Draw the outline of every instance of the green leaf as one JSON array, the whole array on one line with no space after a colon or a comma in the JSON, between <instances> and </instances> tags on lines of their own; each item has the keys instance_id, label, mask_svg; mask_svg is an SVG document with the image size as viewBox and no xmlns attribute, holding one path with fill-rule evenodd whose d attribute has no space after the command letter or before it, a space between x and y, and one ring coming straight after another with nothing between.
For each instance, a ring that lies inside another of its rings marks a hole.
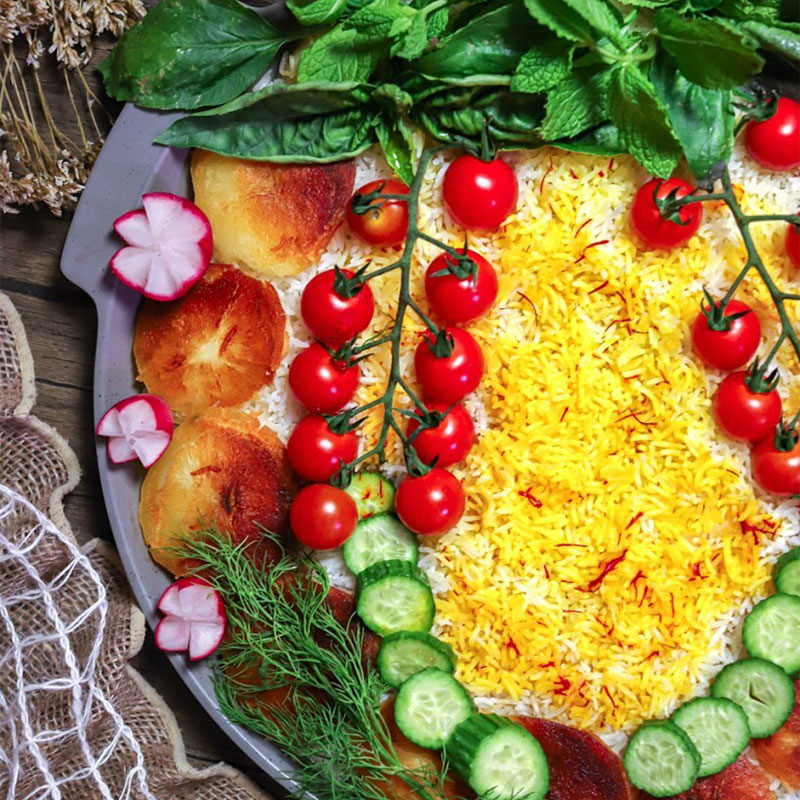
<instances>
[{"instance_id":1,"label":"green leaf","mask_svg":"<svg viewBox=\"0 0 800 800\"><path fill-rule=\"evenodd\" d=\"M119 100L132 101L147 108L170 109L192 109L224 103L248 88L262 76L282 45L297 37L279 32L250 9L233 0L165 0L152 8L143 20L123 34L113 51L100 67L108 93Z\"/></svg>"},{"instance_id":2,"label":"green leaf","mask_svg":"<svg viewBox=\"0 0 800 800\"><path fill-rule=\"evenodd\" d=\"M547 140L574 136L608 118L608 94L611 78L611 71L604 66L577 70L547 93L546 115L540 134Z\"/></svg>"},{"instance_id":3,"label":"green leaf","mask_svg":"<svg viewBox=\"0 0 800 800\"><path fill-rule=\"evenodd\" d=\"M547 32L532 20L521 0L512 0L512 2L490 7L488 11L475 16L466 24L445 38L436 49L419 59L414 66L420 73L449 82L468 81L476 76L510 76L522 56L532 45L545 40Z\"/></svg>"},{"instance_id":4,"label":"green leaf","mask_svg":"<svg viewBox=\"0 0 800 800\"><path fill-rule=\"evenodd\" d=\"M449 20L449 10L446 8L441 8L428 15L426 19L427 23L427 31L429 39L441 37L446 30Z\"/></svg>"},{"instance_id":5,"label":"green leaf","mask_svg":"<svg viewBox=\"0 0 800 800\"><path fill-rule=\"evenodd\" d=\"M670 125L666 110L650 81L635 64L629 64L617 69L613 76L609 97L609 109L612 121L619 130L619 138L626 151L630 152L648 171L660 177L668 177L679 161L681 153L680 145Z\"/></svg>"},{"instance_id":6,"label":"green leaf","mask_svg":"<svg viewBox=\"0 0 800 800\"><path fill-rule=\"evenodd\" d=\"M346 29L351 28L376 39L384 39L396 36L409 28L414 18L421 13L399 0L374 0L343 21L342 25Z\"/></svg>"},{"instance_id":7,"label":"green leaf","mask_svg":"<svg viewBox=\"0 0 800 800\"><path fill-rule=\"evenodd\" d=\"M711 19L682 17L671 9L659 9L654 18L660 41L664 49L674 57L682 74L690 81L706 88L717 89L729 89L745 82L760 70L764 62L750 42L741 34Z\"/></svg>"},{"instance_id":8,"label":"green leaf","mask_svg":"<svg viewBox=\"0 0 800 800\"><path fill-rule=\"evenodd\" d=\"M347 29L339 25L313 42L300 56L297 80L301 82L331 81L335 83L360 82L367 81L383 57L388 53L389 45L388 39L375 39L354 29Z\"/></svg>"},{"instance_id":9,"label":"green leaf","mask_svg":"<svg viewBox=\"0 0 800 800\"><path fill-rule=\"evenodd\" d=\"M526 8L531 16L541 24L545 26L562 38L575 42L587 45L593 43L594 37L591 28L584 18L567 5L563 0L524 0Z\"/></svg>"},{"instance_id":10,"label":"green leaf","mask_svg":"<svg viewBox=\"0 0 800 800\"><path fill-rule=\"evenodd\" d=\"M678 72L674 60L667 53L661 53L654 62L649 75L661 101L666 108L671 125L682 147L690 168L696 179L702 178L718 163L729 159L733 147L735 117L730 91L706 89L689 82Z\"/></svg>"},{"instance_id":11,"label":"green leaf","mask_svg":"<svg viewBox=\"0 0 800 800\"><path fill-rule=\"evenodd\" d=\"M582 17L598 32L613 42L619 41L623 25L622 17L617 8L605 0L565 0L566 4Z\"/></svg>"},{"instance_id":12,"label":"green leaf","mask_svg":"<svg viewBox=\"0 0 800 800\"><path fill-rule=\"evenodd\" d=\"M286 6L301 25L312 26L334 23L344 12L348 0L286 0Z\"/></svg>"},{"instance_id":13,"label":"green leaf","mask_svg":"<svg viewBox=\"0 0 800 800\"><path fill-rule=\"evenodd\" d=\"M424 52L428 46L429 42L428 21L423 13L417 12L409 27L401 36L397 37L391 48L392 55L408 60L418 59Z\"/></svg>"},{"instance_id":14,"label":"green leaf","mask_svg":"<svg viewBox=\"0 0 800 800\"><path fill-rule=\"evenodd\" d=\"M185 117L175 122L157 138L156 142L177 147L197 147L234 157L281 162L330 162L357 155L376 141L373 125L379 111L369 100L369 93L358 86L321 83L317 84L273 85L235 100L223 107Z\"/></svg>"},{"instance_id":15,"label":"green leaf","mask_svg":"<svg viewBox=\"0 0 800 800\"><path fill-rule=\"evenodd\" d=\"M611 122L604 122L594 128L577 136L550 142L551 145L571 152L578 152L604 156L614 156L625 152L625 148L621 141L618 129Z\"/></svg>"},{"instance_id":16,"label":"green leaf","mask_svg":"<svg viewBox=\"0 0 800 800\"><path fill-rule=\"evenodd\" d=\"M712 9L719 5L723 0L689 0L689 4L694 10L704 11Z\"/></svg>"},{"instance_id":17,"label":"green leaf","mask_svg":"<svg viewBox=\"0 0 800 800\"><path fill-rule=\"evenodd\" d=\"M767 24L755 21L747 21L742 23L742 27L749 33L756 38L762 47L786 57L794 61L800 61L800 32L796 29L800 27L791 23L781 23Z\"/></svg>"},{"instance_id":18,"label":"green leaf","mask_svg":"<svg viewBox=\"0 0 800 800\"><path fill-rule=\"evenodd\" d=\"M725 16L744 21L757 21L769 24L781 20L781 0L723 0L719 7L719 11Z\"/></svg>"},{"instance_id":19,"label":"green leaf","mask_svg":"<svg viewBox=\"0 0 800 800\"><path fill-rule=\"evenodd\" d=\"M376 124L375 131L387 162L400 179L409 185L413 182L415 167L413 132L404 118L394 118L390 115L385 115Z\"/></svg>"},{"instance_id":20,"label":"green leaf","mask_svg":"<svg viewBox=\"0 0 800 800\"><path fill-rule=\"evenodd\" d=\"M551 41L530 49L521 59L512 78L511 85L512 91L535 93L541 92L551 88L569 75L572 65L573 45L560 39L553 39Z\"/></svg>"}]
</instances>

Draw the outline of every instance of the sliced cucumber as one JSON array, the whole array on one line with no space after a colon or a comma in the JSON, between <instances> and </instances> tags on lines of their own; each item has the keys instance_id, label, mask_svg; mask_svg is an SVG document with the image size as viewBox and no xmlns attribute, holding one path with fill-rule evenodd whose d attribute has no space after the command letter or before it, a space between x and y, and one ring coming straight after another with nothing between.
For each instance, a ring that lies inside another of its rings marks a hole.
<instances>
[{"instance_id":1,"label":"sliced cucumber","mask_svg":"<svg viewBox=\"0 0 800 800\"><path fill-rule=\"evenodd\" d=\"M471 699L459 682L448 673L435 668L428 668L417 673L403 683L398 691L394 708L396 724L402 733L411 741L421 747L430 748L441 748L457 726L471 715L473 708Z\"/></svg>"},{"instance_id":2,"label":"sliced cucumber","mask_svg":"<svg viewBox=\"0 0 800 800\"><path fill-rule=\"evenodd\" d=\"M344 560L350 571L357 575L371 565L380 561L398 559L416 564L418 556L418 545L416 536L394 517L387 514L382 514L360 521L355 531L345 543L342 551Z\"/></svg>"},{"instance_id":3,"label":"sliced cucumber","mask_svg":"<svg viewBox=\"0 0 800 800\"><path fill-rule=\"evenodd\" d=\"M629 741L623 760L629 778L633 785L654 797L669 797L690 790L697 779L701 763L701 756L689 737L681 728L669 721L662 720L646 723L639 728Z\"/></svg>"},{"instance_id":4,"label":"sliced cucumber","mask_svg":"<svg viewBox=\"0 0 800 800\"><path fill-rule=\"evenodd\" d=\"M384 681L392 687L397 688L413 675L426 668L434 667L449 673L455 671L456 657L451 647L428 633L405 631L400 631L383 639L377 659L377 667Z\"/></svg>"},{"instance_id":5,"label":"sliced cucumber","mask_svg":"<svg viewBox=\"0 0 800 800\"><path fill-rule=\"evenodd\" d=\"M481 798L497 800L543 800L549 789L549 769L543 749L537 740L521 726L495 715L474 713L457 727L445 745L445 752L450 763L464 778Z\"/></svg>"},{"instance_id":6,"label":"sliced cucumber","mask_svg":"<svg viewBox=\"0 0 800 800\"><path fill-rule=\"evenodd\" d=\"M389 560L375 563L358 575L358 589L357 612L368 628L383 637L399 631L429 631L434 619L434 599L424 574L414 565L402 560Z\"/></svg>"},{"instance_id":7,"label":"sliced cucumber","mask_svg":"<svg viewBox=\"0 0 800 800\"><path fill-rule=\"evenodd\" d=\"M759 602L745 620L743 628L742 638L749 655L775 663L784 669L790 675L800 670L800 597L784 594L778 594Z\"/></svg>"},{"instance_id":8,"label":"sliced cucumber","mask_svg":"<svg viewBox=\"0 0 800 800\"><path fill-rule=\"evenodd\" d=\"M776 732L788 719L795 705L795 690L791 679L781 668L770 662L757 658L747 658L726 666L717 676L712 686L711 693L713 697L722 697L730 699L741 707L747 716L752 738L764 738Z\"/></svg>"},{"instance_id":9,"label":"sliced cucumber","mask_svg":"<svg viewBox=\"0 0 800 800\"><path fill-rule=\"evenodd\" d=\"M366 471L354 474L348 486L345 491L353 498L356 504L359 519L365 519L375 515L393 512L395 507L395 487L390 481L377 472Z\"/></svg>"},{"instance_id":10,"label":"sliced cucumber","mask_svg":"<svg viewBox=\"0 0 800 800\"><path fill-rule=\"evenodd\" d=\"M789 551L780 557L777 562L775 568L775 584L777 589L780 593L800 596L800 546Z\"/></svg>"},{"instance_id":11,"label":"sliced cucumber","mask_svg":"<svg viewBox=\"0 0 800 800\"><path fill-rule=\"evenodd\" d=\"M726 698L698 698L685 704L673 714L671 721L683 730L690 738L701 756L700 777L716 774L736 760L749 744L751 736L746 714L738 704Z\"/></svg>"}]
</instances>

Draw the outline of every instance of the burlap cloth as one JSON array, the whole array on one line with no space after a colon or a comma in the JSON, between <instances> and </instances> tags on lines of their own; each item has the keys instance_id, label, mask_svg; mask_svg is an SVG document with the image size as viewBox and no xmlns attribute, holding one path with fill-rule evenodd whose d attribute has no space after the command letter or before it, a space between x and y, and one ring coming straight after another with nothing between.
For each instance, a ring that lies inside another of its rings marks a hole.
<instances>
[{"instance_id":1,"label":"burlap cloth","mask_svg":"<svg viewBox=\"0 0 800 800\"><path fill-rule=\"evenodd\" d=\"M15 800L47 798L70 800L120 799L268 800L268 796L234 769L221 764L199 771L188 765L175 718L159 696L127 662L142 647L145 619L135 604L111 547L97 539L79 548L63 512L62 499L79 481L79 468L74 454L60 434L30 415L35 398L33 364L20 318L7 297L0 293L0 794Z\"/></svg>"}]
</instances>

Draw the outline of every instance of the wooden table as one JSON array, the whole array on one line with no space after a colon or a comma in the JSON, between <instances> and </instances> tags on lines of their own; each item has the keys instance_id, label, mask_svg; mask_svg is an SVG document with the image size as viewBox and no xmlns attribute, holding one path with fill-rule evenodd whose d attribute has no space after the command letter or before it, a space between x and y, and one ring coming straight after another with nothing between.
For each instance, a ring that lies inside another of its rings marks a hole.
<instances>
[{"instance_id":1,"label":"wooden table","mask_svg":"<svg viewBox=\"0 0 800 800\"><path fill-rule=\"evenodd\" d=\"M81 482L65 500L66 514L80 543L96 537L112 540L101 492L94 448L92 386L96 328L96 317L93 302L59 272L59 258L72 217L69 213L58 219L45 210L28 209L17 215L0 216L0 289L7 294L20 312L32 350L36 374L37 400L32 413L58 430L69 441L83 470ZM221 733L154 644L149 629L145 646L132 663L159 692L175 714L182 731L189 761L200 767L223 760L237 767L278 797L283 795L259 769ZM44 74L45 86L56 120L60 110L67 116L61 85L55 76ZM95 52L95 62L101 61L111 44L102 41ZM103 102L113 114L120 109L112 101ZM93 80L96 91L101 89Z\"/></svg>"}]
</instances>

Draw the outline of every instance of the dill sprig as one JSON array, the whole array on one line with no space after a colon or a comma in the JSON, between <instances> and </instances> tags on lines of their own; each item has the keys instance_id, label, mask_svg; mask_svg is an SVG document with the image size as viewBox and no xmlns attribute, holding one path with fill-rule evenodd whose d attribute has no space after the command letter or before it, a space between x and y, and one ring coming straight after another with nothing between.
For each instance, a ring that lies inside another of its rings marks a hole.
<instances>
[{"instance_id":1,"label":"dill sprig","mask_svg":"<svg viewBox=\"0 0 800 800\"><path fill-rule=\"evenodd\" d=\"M228 619L228 631L219 652L214 686L221 710L231 721L266 737L297 764L291 776L300 787L293 796L312 794L319 800L385 800L397 796L392 783L399 779L422 800L445 800L445 766L440 771L429 767L408 768L400 761L380 706L388 688L363 654L364 629L356 623L342 625L326 602L330 584L324 569L310 559L284 551L277 563L258 562L246 543L234 544L228 536L211 527L181 544L181 555L198 563L196 569L222 594ZM257 702L259 692L290 686L286 703L267 707ZM240 679L244 672L261 676L258 683Z\"/></svg>"}]
</instances>

